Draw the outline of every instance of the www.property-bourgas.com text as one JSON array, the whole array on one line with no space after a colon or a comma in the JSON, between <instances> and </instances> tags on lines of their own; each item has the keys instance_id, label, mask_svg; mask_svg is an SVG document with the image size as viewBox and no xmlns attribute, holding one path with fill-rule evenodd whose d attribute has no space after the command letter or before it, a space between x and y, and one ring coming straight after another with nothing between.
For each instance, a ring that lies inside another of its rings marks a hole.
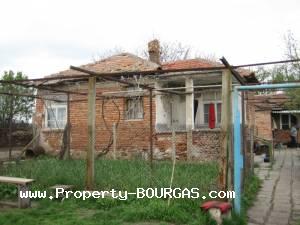
<instances>
[{"instance_id":1,"label":"www.property-bourgas.com text","mask_svg":"<svg viewBox=\"0 0 300 225\"><path fill-rule=\"evenodd\" d=\"M58 198L75 198L84 200L86 199L93 198L97 199L100 198L104 198L109 196L115 199L122 200L127 200L129 195L134 195L137 199L148 198L184 198L196 199L200 198L205 199L207 196L203 195L200 194L200 190L197 188L190 188L192 189L184 188L137 188L135 192L119 191L112 189L109 191L69 191L71 190L66 191L62 188L56 188L54 194L48 195L46 191L20 191L19 196L22 198L32 198L30 199L47 198L51 199ZM221 199L235 199L235 191L210 191L208 194L208 197L212 199L218 198Z\"/></svg>"}]
</instances>

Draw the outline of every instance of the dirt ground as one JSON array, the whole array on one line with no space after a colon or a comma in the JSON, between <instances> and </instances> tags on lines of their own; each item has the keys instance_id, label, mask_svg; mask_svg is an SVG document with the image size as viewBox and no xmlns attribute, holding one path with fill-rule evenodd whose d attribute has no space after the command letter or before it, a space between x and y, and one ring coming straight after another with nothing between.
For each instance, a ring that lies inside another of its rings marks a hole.
<instances>
[{"instance_id":1,"label":"dirt ground","mask_svg":"<svg viewBox=\"0 0 300 225\"><path fill-rule=\"evenodd\" d=\"M9 154L8 149L7 147L0 147L0 161L4 161L8 159ZM18 155L22 149L22 147L13 147L12 152L12 156L14 157L18 156Z\"/></svg>"}]
</instances>

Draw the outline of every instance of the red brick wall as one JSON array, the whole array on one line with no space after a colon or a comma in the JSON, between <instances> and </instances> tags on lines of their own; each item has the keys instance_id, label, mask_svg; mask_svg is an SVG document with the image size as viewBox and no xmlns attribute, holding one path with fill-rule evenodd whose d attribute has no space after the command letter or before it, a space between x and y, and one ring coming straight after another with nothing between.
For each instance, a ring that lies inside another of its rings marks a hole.
<instances>
[{"instance_id":1,"label":"red brick wall","mask_svg":"<svg viewBox=\"0 0 300 225\"><path fill-rule=\"evenodd\" d=\"M113 123L117 123L117 147L116 156L123 158L141 157L145 158L149 157L149 125L150 115L149 110L150 106L148 96L143 96L144 118L140 120L126 120L124 114L125 108L125 98L115 98L114 101L110 100L105 100L104 111L102 105L102 100L96 100L96 148L97 154L105 149L110 142ZM71 155L74 157L81 157L85 155L87 147L87 118L88 108L87 101L73 102L71 101L85 98L86 100L88 96L74 95L70 95L71 146ZM201 130L193 132L192 159L203 161L217 160L220 149L220 131L205 131ZM172 149L172 133L158 133L153 135L154 148L154 159L165 159L171 157ZM41 134L40 143L46 150L57 154L61 147L62 134L62 130L57 130L41 129ZM186 132L176 132L176 142L177 158L185 160L187 157L187 136ZM44 127L44 106L42 100L37 100L36 107L36 114L34 120L39 127ZM97 87L97 93L109 91L118 91L122 89L119 85L114 84L113 86L101 87ZM153 117L153 129L155 126L155 98L153 98L153 109L152 113ZM76 91L86 92L86 86L81 85ZM112 146L110 146L110 151L106 157L112 157Z\"/></svg>"},{"instance_id":2,"label":"red brick wall","mask_svg":"<svg viewBox=\"0 0 300 225\"><path fill-rule=\"evenodd\" d=\"M221 134L220 130L205 130L201 131L197 131L193 132L193 143L192 150L191 155L192 153L191 159L193 159L203 161L215 161L219 159L219 155L221 146Z\"/></svg>"},{"instance_id":3,"label":"red brick wall","mask_svg":"<svg viewBox=\"0 0 300 225\"><path fill-rule=\"evenodd\" d=\"M112 129L113 123L117 123L117 156L128 157L135 155L143 154L144 151L149 149L149 137L150 115L149 111L150 107L149 96L143 96L144 114L144 118L140 120L126 120L124 115L125 107L125 98L116 98L113 100L105 100L104 108L102 106L103 100L96 100L96 151L101 152L108 146L112 137ZM87 144L87 117L88 109L87 101L73 102L71 101L88 97L77 95L70 95L71 102L70 105L71 141L71 152L74 157L78 157L86 152ZM55 152L59 151L60 149L62 137L62 130L51 130L43 128L45 129L41 129L41 137L40 142L48 151ZM41 99L36 101L36 113L34 119L35 123L40 127L44 127L44 105ZM116 85L113 87L101 88L97 88L97 93L109 91L116 91L120 90L120 86ZM152 113L153 119L153 127L155 127L155 100L153 97L153 109ZM87 92L82 87L81 92Z\"/></svg>"},{"instance_id":4,"label":"red brick wall","mask_svg":"<svg viewBox=\"0 0 300 225\"><path fill-rule=\"evenodd\" d=\"M245 100L246 108L246 112L245 125L248 127L254 126L255 124L255 103L250 101ZM255 94L252 92L247 92L249 93L245 93L245 98L248 99L253 99Z\"/></svg>"},{"instance_id":5,"label":"red brick wall","mask_svg":"<svg viewBox=\"0 0 300 225\"><path fill-rule=\"evenodd\" d=\"M218 160L220 149L220 130L201 130L197 131L193 131L192 138L192 148L190 153L191 155L190 159L200 161L214 161ZM156 134L155 140L155 151L154 156L159 159L164 159L171 158L172 148L172 133L162 133L160 134ZM187 132L176 132L175 136L176 148L176 155L178 159L187 160Z\"/></svg>"},{"instance_id":6,"label":"red brick wall","mask_svg":"<svg viewBox=\"0 0 300 225\"><path fill-rule=\"evenodd\" d=\"M278 130L274 130L274 139L275 143L278 143L287 144L291 141L290 134L290 130L282 130L276 129Z\"/></svg>"},{"instance_id":7,"label":"red brick wall","mask_svg":"<svg viewBox=\"0 0 300 225\"><path fill-rule=\"evenodd\" d=\"M272 139L272 135L271 120L271 111L262 111L256 110L255 115L255 123L256 135L259 137L270 140Z\"/></svg>"},{"instance_id":8,"label":"red brick wall","mask_svg":"<svg viewBox=\"0 0 300 225\"><path fill-rule=\"evenodd\" d=\"M156 158L161 159L171 158L172 152L172 134L170 133L161 133L155 135L155 152L154 154ZM186 132L176 132L175 136L176 148L176 157L180 159L187 159L187 136Z\"/></svg>"}]
</instances>

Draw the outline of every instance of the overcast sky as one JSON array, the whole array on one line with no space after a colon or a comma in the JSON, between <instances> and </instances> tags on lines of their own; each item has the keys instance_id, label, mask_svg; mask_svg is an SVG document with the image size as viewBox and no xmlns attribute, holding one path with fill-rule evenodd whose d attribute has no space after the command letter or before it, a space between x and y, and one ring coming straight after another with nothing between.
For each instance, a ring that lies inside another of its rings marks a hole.
<instances>
[{"instance_id":1,"label":"overcast sky","mask_svg":"<svg viewBox=\"0 0 300 225\"><path fill-rule=\"evenodd\" d=\"M41 77L66 69L71 65L81 65L91 62L94 56L113 48L118 47L126 51L135 53L137 49L144 48L149 40L156 37L165 42L180 42L205 55L213 54L217 57L225 56L232 65L273 60L279 60L284 58L284 36L290 29L300 42L300 0L184 0L150 0L106 0L75 0L71 1L55 0L9 0L0 2L0 26L1 30L0 41L0 72L7 70L21 71L32 78Z\"/></svg>"}]
</instances>

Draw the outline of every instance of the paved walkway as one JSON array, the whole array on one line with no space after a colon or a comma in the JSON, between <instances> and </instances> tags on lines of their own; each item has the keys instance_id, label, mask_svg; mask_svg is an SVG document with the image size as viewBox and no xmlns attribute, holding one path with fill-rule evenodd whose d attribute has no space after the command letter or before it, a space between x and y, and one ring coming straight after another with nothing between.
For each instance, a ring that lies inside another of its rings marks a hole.
<instances>
[{"instance_id":1,"label":"paved walkway","mask_svg":"<svg viewBox=\"0 0 300 225\"><path fill-rule=\"evenodd\" d=\"M259 192L254 206L249 209L248 213L249 221L248 225L292 225L297 224L296 221L300 222L300 149L297 150L287 149L285 150L275 151L275 161L272 168L270 167L269 163L260 163L260 168L256 171L258 176L263 180L262 187Z\"/></svg>"}]
</instances>

